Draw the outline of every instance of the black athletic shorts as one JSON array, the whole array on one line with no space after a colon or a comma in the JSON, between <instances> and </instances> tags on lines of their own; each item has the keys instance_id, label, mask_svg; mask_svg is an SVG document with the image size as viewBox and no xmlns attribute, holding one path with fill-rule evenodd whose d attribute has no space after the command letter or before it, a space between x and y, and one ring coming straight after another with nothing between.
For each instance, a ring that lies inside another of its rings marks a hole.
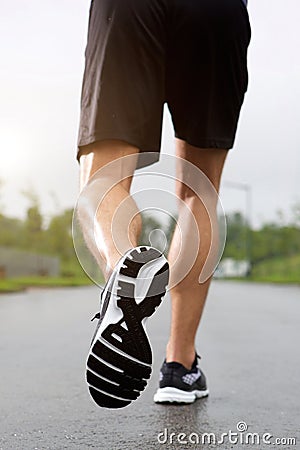
<instances>
[{"instance_id":1,"label":"black athletic shorts","mask_svg":"<svg viewBox=\"0 0 300 450\"><path fill-rule=\"evenodd\" d=\"M91 4L87 45L85 56L86 61L82 91L80 124L78 144L79 152L86 145L103 139L116 139L125 141L139 148L141 152L156 152L151 162L158 161L161 139L163 107L167 102L172 118L176 137L200 148L229 148L233 146L239 115L248 83L247 62L247 51L251 33L247 8L242 0L93 0ZM140 161L139 167L148 164Z\"/></svg>"}]
</instances>

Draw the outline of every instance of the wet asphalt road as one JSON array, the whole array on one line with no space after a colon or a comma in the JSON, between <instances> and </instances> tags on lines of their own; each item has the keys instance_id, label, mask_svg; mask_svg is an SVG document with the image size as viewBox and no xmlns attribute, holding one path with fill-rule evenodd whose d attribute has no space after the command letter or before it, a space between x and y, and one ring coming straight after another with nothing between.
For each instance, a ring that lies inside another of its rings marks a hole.
<instances>
[{"instance_id":1,"label":"wet asphalt road","mask_svg":"<svg viewBox=\"0 0 300 450\"><path fill-rule=\"evenodd\" d=\"M97 309L97 287L47 290L31 290L26 293L0 296L0 383L0 450L84 449L92 448L109 450L120 449L207 449L212 448L229 449L300 448L300 388L299 378L300 366L300 287L284 287L215 281L212 286L198 338L198 351L202 356L202 367L207 375L211 396L190 406L171 406L155 405L151 400L157 384L159 367L163 358L169 323L169 301L168 297L148 325L155 357L153 377L142 397L126 409L115 411L100 409L90 400L84 379L85 360L94 326L89 320ZM269 444L243 444L239 433L237 445L224 438L224 444L190 444L189 440L197 443L203 433L215 433L217 439L230 430L236 432L237 423L243 421L248 424L248 432L273 435ZM296 445L273 445L275 438L291 438L299 439Z\"/></svg>"}]
</instances>

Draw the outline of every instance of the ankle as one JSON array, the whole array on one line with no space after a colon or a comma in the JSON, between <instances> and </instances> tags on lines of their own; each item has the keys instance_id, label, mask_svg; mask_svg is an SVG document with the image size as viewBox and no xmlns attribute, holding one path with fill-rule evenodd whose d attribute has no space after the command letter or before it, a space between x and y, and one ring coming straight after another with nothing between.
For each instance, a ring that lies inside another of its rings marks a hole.
<instances>
[{"instance_id":1,"label":"ankle","mask_svg":"<svg viewBox=\"0 0 300 450\"><path fill-rule=\"evenodd\" d=\"M191 369L193 363L195 359L196 354L194 345L190 346L182 347L176 347L169 343L167 346L166 353L166 362L177 362L181 364L188 369Z\"/></svg>"}]
</instances>

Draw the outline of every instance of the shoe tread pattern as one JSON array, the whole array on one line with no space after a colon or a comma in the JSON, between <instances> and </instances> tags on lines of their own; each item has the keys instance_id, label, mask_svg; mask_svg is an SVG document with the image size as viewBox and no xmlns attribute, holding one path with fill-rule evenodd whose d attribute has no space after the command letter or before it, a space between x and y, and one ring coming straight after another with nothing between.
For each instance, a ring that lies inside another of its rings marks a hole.
<instances>
[{"instance_id":1,"label":"shoe tread pattern","mask_svg":"<svg viewBox=\"0 0 300 450\"><path fill-rule=\"evenodd\" d=\"M112 395L130 400L136 400L140 394L140 392L132 389L127 389L123 386L119 386L103 379L97 376L91 372L87 370L87 376L86 378L88 383L101 391Z\"/></svg>"},{"instance_id":2,"label":"shoe tread pattern","mask_svg":"<svg viewBox=\"0 0 300 450\"><path fill-rule=\"evenodd\" d=\"M149 379L151 374L151 367L138 363L129 359L107 347L101 342L98 339L92 347L92 353L88 356L86 378L89 385L89 390L92 397L99 406L109 408L121 408L126 406L139 397L140 393L144 390L147 384L146 379ZM101 357L101 362L96 356ZM112 384L108 380L113 382Z\"/></svg>"},{"instance_id":3,"label":"shoe tread pattern","mask_svg":"<svg viewBox=\"0 0 300 450\"><path fill-rule=\"evenodd\" d=\"M148 249L145 247L140 248L141 252L139 253L136 249L131 252L132 259L128 257L124 260L123 265L120 270L120 273L123 275L134 278L137 278L139 272L142 267L147 263L151 261L160 257L161 253L157 250L153 248Z\"/></svg>"},{"instance_id":4,"label":"shoe tread pattern","mask_svg":"<svg viewBox=\"0 0 300 450\"><path fill-rule=\"evenodd\" d=\"M146 386L151 374L152 350L142 323L143 319L152 315L165 294L165 288L168 282L168 263L166 263L155 275L144 299L137 305L134 296L134 282L118 280L118 296L117 305L122 312L123 316L117 323L108 325L101 334L101 340L96 340L92 346L90 354L88 358L86 375L90 393L95 402L100 406L110 408L121 408L128 405L139 396ZM131 253L132 258L126 257L119 273L136 279L141 268L147 263L162 256L158 250L141 247L139 252L135 249ZM122 350L122 355L117 351Z\"/></svg>"},{"instance_id":5,"label":"shoe tread pattern","mask_svg":"<svg viewBox=\"0 0 300 450\"><path fill-rule=\"evenodd\" d=\"M108 395L100 392L93 388L93 387L89 386L89 390L90 394L93 399L99 406L109 408L122 408L130 404L132 402L129 400L124 400L115 398Z\"/></svg>"},{"instance_id":6,"label":"shoe tread pattern","mask_svg":"<svg viewBox=\"0 0 300 450\"><path fill-rule=\"evenodd\" d=\"M157 294L161 289L162 285L166 286L168 281L168 264L166 263L155 275L144 300L137 304L134 297L134 287L132 284L122 281L119 282L119 289L118 294L120 298L117 302L118 307L122 310L123 316L117 323L108 325L101 335L104 339L115 347L146 364L152 364L152 351L142 323L143 319L152 315L160 304L165 291L159 294ZM126 329L121 325L124 323L126 324ZM155 296L150 294L156 293Z\"/></svg>"},{"instance_id":7,"label":"shoe tread pattern","mask_svg":"<svg viewBox=\"0 0 300 450\"><path fill-rule=\"evenodd\" d=\"M130 376L122 372L113 369L100 361L91 354L88 359L87 366L90 370L100 374L105 378L111 381L120 385L127 389L136 389L140 391L144 390L147 384L147 382L143 379Z\"/></svg>"}]
</instances>

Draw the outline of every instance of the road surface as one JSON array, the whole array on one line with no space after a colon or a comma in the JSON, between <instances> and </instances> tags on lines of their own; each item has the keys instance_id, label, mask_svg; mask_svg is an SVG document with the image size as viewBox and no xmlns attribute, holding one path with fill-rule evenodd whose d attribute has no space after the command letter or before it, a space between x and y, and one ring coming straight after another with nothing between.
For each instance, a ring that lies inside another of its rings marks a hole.
<instances>
[{"instance_id":1,"label":"road surface","mask_svg":"<svg viewBox=\"0 0 300 450\"><path fill-rule=\"evenodd\" d=\"M0 383L0 450L66 449L145 450L170 448L181 449L229 449L300 448L299 426L300 320L300 287L277 286L215 281L212 286L197 341L197 350L202 356L201 366L206 374L211 394L209 398L201 400L190 406L174 406L156 405L151 401L157 385L159 368L164 357L164 348L169 327L169 297L149 322L148 328L154 350L154 372L148 387L141 398L127 408L117 411L98 408L89 397L84 378L85 359L95 324L88 321L98 308L98 291L96 287L45 290L33 289L21 294L0 295ZM237 432L238 423L239 434L222 437L222 433ZM288 438L298 438L297 444L288 443ZM283 439L280 445L275 445L275 438ZM243 443L248 432L250 444ZM263 443L262 439L269 440L270 444ZM250 439L260 439L260 444Z\"/></svg>"}]
</instances>

